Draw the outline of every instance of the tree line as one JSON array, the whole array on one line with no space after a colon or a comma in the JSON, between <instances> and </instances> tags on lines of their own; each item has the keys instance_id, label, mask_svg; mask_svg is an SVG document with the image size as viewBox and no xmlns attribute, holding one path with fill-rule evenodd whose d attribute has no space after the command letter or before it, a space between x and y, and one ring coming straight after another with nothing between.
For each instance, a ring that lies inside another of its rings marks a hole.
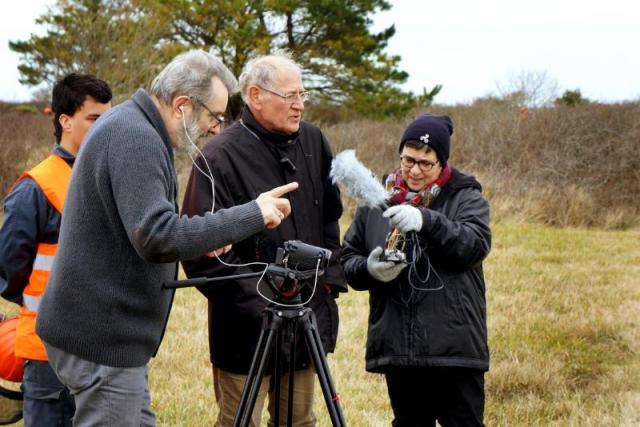
<instances>
[{"instance_id":1,"label":"tree line","mask_svg":"<svg viewBox=\"0 0 640 427\"><path fill-rule=\"evenodd\" d=\"M375 13L390 9L389 1L382 0L78 0L59 0L35 21L45 29L44 35L31 35L29 39L8 42L10 49L20 54L20 83L49 88L55 80L70 72L91 73L109 82L117 99L124 99L137 88L145 86L174 55L189 49L197 48L213 52L238 76L247 61L256 56L280 50L289 50L302 67L306 87L312 91L315 103L330 107L341 107L342 111L374 118L405 115L414 108L428 106L441 89L440 84L418 95L401 89L400 85L407 80L409 74L399 69L400 56L384 53L389 41L396 31L393 25L378 32L372 32L372 18ZM239 96L235 96L230 103L231 114L236 115L242 105Z\"/></svg>"}]
</instances>

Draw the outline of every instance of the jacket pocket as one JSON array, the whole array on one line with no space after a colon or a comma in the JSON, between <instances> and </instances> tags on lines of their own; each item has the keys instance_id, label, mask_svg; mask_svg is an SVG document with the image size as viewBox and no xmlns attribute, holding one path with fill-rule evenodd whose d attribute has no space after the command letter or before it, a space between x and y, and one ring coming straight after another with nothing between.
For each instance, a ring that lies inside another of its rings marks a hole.
<instances>
[{"instance_id":1,"label":"jacket pocket","mask_svg":"<svg viewBox=\"0 0 640 427\"><path fill-rule=\"evenodd\" d=\"M462 302L459 286L455 281L452 280L447 283L445 280L444 290L446 299L446 306L442 308L447 311L446 316L455 324L460 324L467 323L466 318L463 313Z\"/></svg>"},{"instance_id":2,"label":"jacket pocket","mask_svg":"<svg viewBox=\"0 0 640 427\"><path fill-rule=\"evenodd\" d=\"M377 323L381 318L385 310L385 305L386 303L385 298L383 298L371 291L370 298L370 309L368 321L369 325L373 325Z\"/></svg>"}]
</instances>

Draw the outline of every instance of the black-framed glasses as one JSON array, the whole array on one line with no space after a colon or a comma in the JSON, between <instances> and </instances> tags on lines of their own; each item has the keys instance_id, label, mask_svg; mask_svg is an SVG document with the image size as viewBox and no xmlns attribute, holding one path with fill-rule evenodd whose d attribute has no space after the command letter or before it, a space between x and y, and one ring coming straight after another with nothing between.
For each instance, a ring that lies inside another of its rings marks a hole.
<instances>
[{"instance_id":1,"label":"black-framed glasses","mask_svg":"<svg viewBox=\"0 0 640 427\"><path fill-rule=\"evenodd\" d=\"M214 128L220 126L224 125L224 124L226 120L224 116L220 114L217 114L210 110L203 101L199 100L198 98L192 97L191 99L195 100L195 101L203 107L208 113L214 124L213 125Z\"/></svg>"},{"instance_id":2,"label":"black-framed glasses","mask_svg":"<svg viewBox=\"0 0 640 427\"><path fill-rule=\"evenodd\" d=\"M413 168L413 166L417 164L420 170L424 172L428 172L432 170L438 163L437 161L435 162L425 159L416 159L410 156L406 155L401 155L400 157L401 161L401 165L409 169Z\"/></svg>"},{"instance_id":3,"label":"black-framed glasses","mask_svg":"<svg viewBox=\"0 0 640 427\"><path fill-rule=\"evenodd\" d=\"M300 102L306 102L310 96L310 92L306 91L294 92L286 94L282 94L273 90L264 87L259 85L256 85L261 89L272 94L277 96L281 98L288 104L292 104L300 100Z\"/></svg>"}]
</instances>

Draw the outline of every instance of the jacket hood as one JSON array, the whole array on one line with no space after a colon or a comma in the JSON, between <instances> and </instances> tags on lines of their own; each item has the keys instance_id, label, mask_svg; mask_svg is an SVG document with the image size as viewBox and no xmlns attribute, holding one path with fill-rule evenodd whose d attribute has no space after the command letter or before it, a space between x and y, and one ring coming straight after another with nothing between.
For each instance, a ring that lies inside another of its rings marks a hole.
<instances>
[{"instance_id":1,"label":"jacket hood","mask_svg":"<svg viewBox=\"0 0 640 427\"><path fill-rule=\"evenodd\" d=\"M476 189L482 193L482 186L476 179L474 176L464 174L452 167L452 175L451 179L442 189L442 190L434 200L430 207L432 209L436 209L443 204L445 200L449 199L451 195L465 188Z\"/></svg>"},{"instance_id":2,"label":"jacket hood","mask_svg":"<svg viewBox=\"0 0 640 427\"><path fill-rule=\"evenodd\" d=\"M454 168L452 168L452 178L449 184L454 192L464 188L474 188L482 192L482 187L475 177L471 175L466 175Z\"/></svg>"}]
</instances>

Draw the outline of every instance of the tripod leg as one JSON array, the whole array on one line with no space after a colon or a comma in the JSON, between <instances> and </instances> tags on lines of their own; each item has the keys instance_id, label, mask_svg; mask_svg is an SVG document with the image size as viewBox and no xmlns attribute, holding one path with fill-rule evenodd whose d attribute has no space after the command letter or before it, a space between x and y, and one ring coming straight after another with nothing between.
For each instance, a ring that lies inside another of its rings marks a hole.
<instances>
[{"instance_id":1,"label":"tripod leg","mask_svg":"<svg viewBox=\"0 0 640 427\"><path fill-rule=\"evenodd\" d=\"M282 366L284 362L279 361L285 358L281 356L283 345L283 337L286 333L290 342L289 347L288 387L287 398L287 426L290 427L293 425L293 394L294 384L295 362L295 349L297 322L292 322L287 318L278 334L278 340L276 344L275 354L276 366L273 379L274 391L274 410L272 422L274 426L279 426L281 411L281 396Z\"/></svg>"},{"instance_id":2,"label":"tripod leg","mask_svg":"<svg viewBox=\"0 0 640 427\"><path fill-rule=\"evenodd\" d=\"M296 351L296 345L298 324L295 320L292 324L293 331L291 331L292 335L291 339L290 348L289 374L288 381L287 411L287 426L289 427L293 426L293 407L295 380Z\"/></svg>"},{"instance_id":3,"label":"tripod leg","mask_svg":"<svg viewBox=\"0 0 640 427\"><path fill-rule=\"evenodd\" d=\"M280 317L271 315L268 325L265 326L261 332L258 343L242 393L234 421L234 427L247 427L253 411L268 359L272 346L274 334L279 330L282 320Z\"/></svg>"},{"instance_id":4,"label":"tripod leg","mask_svg":"<svg viewBox=\"0 0 640 427\"><path fill-rule=\"evenodd\" d=\"M312 311L308 310L302 318L304 329L306 343L316 371L333 426L347 426L340 406L340 400L333 384L321 340L316 325L315 317Z\"/></svg>"},{"instance_id":5,"label":"tripod leg","mask_svg":"<svg viewBox=\"0 0 640 427\"><path fill-rule=\"evenodd\" d=\"M275 366L273 377L274 397L275 403L274 407L273 422L274 426L279 426L280 414L280 404L279 406L281 391L282 360L281 353L282 344L283 338L282 340L283 333L281 328L278 332L277 337L274 360Z\"/></svg>"}]
</instances>

